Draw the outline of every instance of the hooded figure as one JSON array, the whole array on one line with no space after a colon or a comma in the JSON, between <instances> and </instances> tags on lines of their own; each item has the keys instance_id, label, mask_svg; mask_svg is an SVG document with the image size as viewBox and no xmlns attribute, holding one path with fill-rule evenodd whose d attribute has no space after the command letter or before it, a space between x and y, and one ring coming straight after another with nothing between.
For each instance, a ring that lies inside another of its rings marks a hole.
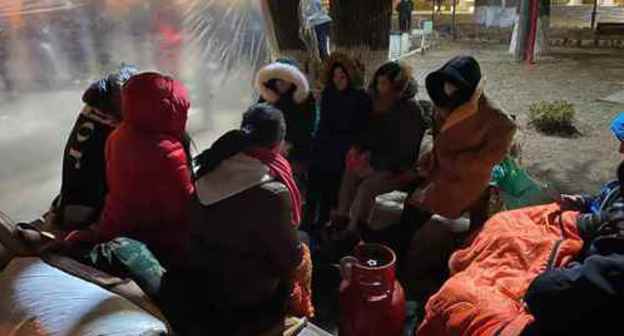
<instances>
[{"instance_id":1,"label":"hooded figure","mask_svg":"<svg viewBox=\"0 0 624 336\"><path fill-rule=\"evenodd\" d=\"M359 138L366 124L371 107L370 99L361 85L362 75L354 61L345 54L334 53L329 57L326 67L323 80L325 87L322 93L320 108L320 124L313 143L312 158L310 168L310 179L306 209L306 219L315 229L328 221L330 210L337 206L338 191L344 171L346 154Z\"/></svg>"},{"instance_id":2,"label":"hooded figure","mask_svg":"<svg viewBox=\"0 0 624 336\"><path fill-rule=\"evenodd\" d=\"M108 241L118 237L128 237L143 242L166 265L182 253L187 240L187 207L193 192L193 188L184 137L188 111L190 104L187 91L181 82L157 73L147 72L132 77L122 89L123 121L111 135L106 145L106 172L109 190L102 214L96 224L89 230L73 232L66 239L71 242L95 243Z\"/></svg>"},{"instance_id":3,"label":"hooded figure","mask_svg":"<svg viewBox=\"0 0 624 336\"><path fill-rule=\"evenodd\" d=\"M452 59L439 70L428 75L426 79L427 90L435 106L434 119L434 142L432 151L425 154L419 165L419 169L426 181L423 188L412 195L408 202L412 206L422 209L430 213L453 219L460 217L465 211L471 211L471 216L474 221L483 221L485 217L482 201L488 188L492 168L503 160L511 145L516 128L514 122L483 93L484 84L479 65L473 57L460 56Z\"/></svg>"},{"instance_id":4,"label":"hooded figure","mask_svg":"<svg viewBox=\"0 0 624 336\"><path fill-rule=\"evenodd\" d=\"M108 188L106 182L105 145L109 136L121 120L121 93L122 87L127 80L138 71L132 66L124 66L117 72L90 85L83 95L82 100L85 104L77 119L66 143L63 159L62 180L60 196L54 203L55 222L65 229L72 229L83 228L97 219L104 203Z\"/></svg>"},{"instance_id":5,"label":"hooded figure","mask_svg":"<svg viewBox=\"0 0 624 336\"><path fill-rule=\"evenodd\" d=\"M260 96L260 102L266 102L278 108L284 115L287 127L286 140L288 149L288 158L291 163L308 163L312 140L318 118L315 100L310 90L308 82L305 76L294 61L289 59L279 59L275 62L260 69L256 77L255 87Z\"/></svg>"},{"instance_id":6,"label":"hooded figure","mask_svg":"<svg viewBox=\"0 0 624 336\"><path fill-rule=\"evenodd\" d=\"M414 100L417 89L417 83L413 78L410 68L395 62L389 62L380 67L374 75L370 88L370 95L372 102L372 109L363 132L346 157L346 170L340 191L338 208L332 222L339 227L343 227L345 222L349 223L349 231L355 231L358 226L363 229L368 229L376 196L406 187L403 177L416 162L423 137L430 124L427 116L431 105Z\"/></svg>"},{"instance_id":7,"label":"hooded figure","mask_svg":"<svg viewBox=\"0 0 624 336\"><path fill-rule=\"evenodd\" d=\"M281 154L286 127L282 112L267 104L255 104L245 113L240 129L229 131L195 159L199 169L195 185L197 194L191 205L191 236L188 255L168 271L164 279L161 296L165 312L177 332L185 335L194 329L198 334L241 335L257 335L283 321L287 309L289 314L310 317L313 312L310 293L311 261L307 247L299 242L296 229L300 220L301 197L293 178L289 163Z\"/></svg>"}]
</instances>

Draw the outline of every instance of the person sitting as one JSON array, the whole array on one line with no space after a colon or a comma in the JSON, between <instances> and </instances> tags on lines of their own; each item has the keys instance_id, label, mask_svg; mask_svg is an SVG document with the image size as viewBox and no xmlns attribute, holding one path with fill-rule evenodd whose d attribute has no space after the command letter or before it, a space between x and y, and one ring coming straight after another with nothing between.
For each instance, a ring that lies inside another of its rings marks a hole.
<instances>
[{"instance_id":1,"label":"person sitting","mask_svg":"<svg viewBox=\"0 0 624 336\"><path fill-rule=\"evenodd\" d=\"M426 316L416 335L494 334L517 335L584 335L591 331L600 334L610 326L608 319L610 313L618 310L609 303L621 302L622 266L622 232L624 216L624 205L620 196L594 210L578 203L573 208L567 201L499 213L486 222L468 246L454 254L449 263L452 275L426 305ZM624 184L624 163L618 167L618 185Z\"/></svg>"},{"instance_id":2,"label":"person sitting","mask_svg":"<svg viewBox=\"0 0 624 336\"><path fill-rule=\"evenodd\" d=\"M196 158L197 167L196 194L191 206L191 237L187 256L168 271L164 278L160 297L166 314L176 330L183 335L203 335L209 333L224 335L256 335L282 322L286 314L311 317L314 312L310 299L311 261L308 248L299 241L296 229L300 222L302 201L288 162L281 154L287 127L282 112L267 104L262 103L251 106L244 115L240 129L227 132Z\"/></svg>"},{"instance_id":3,"label":"person sitting","mask_svg":"<svg viewBox=\"0 0 624 336\"><path fill-rule=\"evenodd\" d=\"M354 144L366 125L371 106L370 100L364 89L358 86L359 81L362 75L354 61L346 55L334 52L329 58L326 64L324 81L325 85L321 95L319 128L313 142L309 178L308 194L304 219L308 226L304 228L314 236L318 234L320 229L329 219L330 211L336 207L338 202L338 193L345 167L345 160L347 152Z\"/></svg>"},{"instance_id":4,"label":"person sitting","mask_svg":"<svg viewBox=\"0 0 624 336\"><path fill-rule=\"evenodd\" d=\"M182 256L188 237L187 209L194 190L185 136L188 109L190 105L187 91L182 83L170 77L155 72L147 72L133 76L122 88L122 122L110 136L106 145L106 175L109 189L101 216L95 223L86 229L71 232L65 239L70 246L79 250L86 250L86 262L99 263L94 259L106 259L108 249L101 246L111 242L111 248L119 244L112 239L127 238L144 243L147 247L165 267Z\"/></svg>"},{"instance_id":5,"label":"person sitting","mask_svg":"<svg viewBox=\"0 0 624 336\"><path fill-rule=\"evenodd\" d=\"M581 231L586 251L577 261L563 267L549 268L532 281L524 298L527 309L535 320L523 330L522 336L541 335L570 335L611 334L620 327L619 317L624 299L624 230L624 204L621 199L602 211L598 219Z\"/></svg>"},{"instance_id":6,"label":"person sitting","mask_svg":"<svg viewBox=\"0 0 624 336\"><path fill-rule=\"evenodd\" d=\"M430 123L428 117L431 106L427 103L414 100L417 90L417 84L409 67L395 62L390 62L383 65L376 71L369 89L372 102L372 109L363 132L347 155L345 172L339 194L338 206L333 216L331 225L337 229L347 228L343 235L361 230L364 240L374 239L369 226L375 203L376 196L406 187L411 179L404 179L415 164L418 157L422 140Z\"/></svg>"},{"instance_id":7,"label":"person sitting","mask_svg":"<svg viewBox=\"0 0 624 336\"><path fill-rule=\"evenodd\" d=\"M85 105L81 111L75 123L66 143L63 155L62 178L60 194L54 202L52 209L55 224L66 231L85 227L97 219L103 206L108 189L106 183L105 145L109 136L121 121L121 88L130 77L138 72L134 66L123 66L115 73L95 82L83 93L82 100Z\"/></svg>"},{"instance_id":8,"label":"person sitting","mask_svg":"<svg viewBox=\"0 0 624 336\"><path fill-rule=\"evenodd\" d=\"M261 68L257 74L255 84L256 89L260 96L259 102L265 102L274 106L283 113L286 121L287 129L285 140L287 157L293 168L300 189L306 186L307 172L312 141L316 126L318 117L315 100L310 90L306 76L302 73L295 61L282 57L275 62Z\"/></svg>"},{"instance_id":9,"label":"person sitting","mask_svg":"<svg viewBox=\"0 0 624 336\"><path fill-rule=\"evenodd\" d=\"M427 90L435 107L433 120L434 140L432 151L424 154L418 165L419 174L425 181L422 186L408 198L404 212L406 219L411 217L420 219L413 225L420 226L434 214L437 220L456 219L468 211L472 228L477 227L487 219L488 189L493 167L502 161L510 149L516 129L514 121L498 107L484 93L484 82L478 62L471 56L459 56L452 59L439 70L428 75L426 79Z\"/></svg>"}]
</instances>

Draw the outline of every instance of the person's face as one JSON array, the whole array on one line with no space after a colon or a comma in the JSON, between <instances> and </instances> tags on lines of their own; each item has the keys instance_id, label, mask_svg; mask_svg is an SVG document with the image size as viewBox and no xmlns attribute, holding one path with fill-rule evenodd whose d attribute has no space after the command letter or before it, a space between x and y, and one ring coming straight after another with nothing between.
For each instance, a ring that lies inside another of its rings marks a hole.
<instances>
[{"instance_id":1,"label":"person's face","mask_svg":"<svg viewBox=\"0 0 624 336\"><path fill-rule=\"evenodd\" d=\"M377 88L376 88L379 95L383 96L387 96L391 94L392 92L392 82L384 75L380 75L377 79Z\"/></svg>"},{"instance_id":2,"label":"person's face","mask_svg":"<svg viewBox=\"0 0 624 336\"><path fill-rule=\"evenodd\" d=\"M451 83L447 82L445 82L443 86L443 89L445 94L449 99L453 99L454 95L457 93L458 89L456 86ZM451 112L451 108L447 105L443 106L436 106L436 112L438 116L439 119L446 119Z\"/></svg>"},{"instance_id":3,"label":"person's face","mask_svg":"<svg viewBox=\"0 0 624 336\"><path fill-rule=\"evenodd\" d=\"M454 95L458 90L458 89L456 86L449 82L445 82L444 85L444 93L445 93L447 97L453 97Z\"/></svg>"},{"instance_id":4,"label":"person's face","mask_svg":"<svg viewBox=\"0 0 624 336\"><path fill-rule=\"evenodd\" d=\"M343 68L339 67L334 68L333 77L333 81L334 85L338 91L344 91L348 86L348 78Z\"/></svg>"},{"instance_id":5,"label":"person's face","mask_svg":"<svg viewBox=\"0 0 624 336\"><path fill-rule=\"evenodd\" d=\"M275 86L278 94L281 95L288 93L291 88L293 84L289 82L278 79L275 82Z\"/></svg>"}]
</instances>

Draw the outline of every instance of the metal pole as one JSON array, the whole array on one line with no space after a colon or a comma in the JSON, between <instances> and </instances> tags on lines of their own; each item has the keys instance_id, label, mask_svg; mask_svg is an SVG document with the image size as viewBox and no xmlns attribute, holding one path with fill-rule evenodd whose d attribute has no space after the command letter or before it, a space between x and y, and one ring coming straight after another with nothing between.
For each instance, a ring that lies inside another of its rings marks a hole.
<instances>
[{"instance_id":1,"label":"metal pole","mask_svg":"<svg viewBox=\"0 0 624 336\"><path fill-rule=\"evenodd\" d=\"M528 44L526 49L526 53L525 59L527 63L532 64L534 61L534 55L537 36L538 25L539 13L539 9L538 0L531 0L530 9L530 19L529 23L530 25L528 39Z\"/></svg>"},{"instance_id":2,"label":"metal pole","mask_svg":"<svg viewBox=\"0 0 624 336\"><path fill-rule=\"evenodd\" d=\"M452 20L452 28L453 38L455 41L457 37L456 30L456 12L457 0L453 0Z\"/></svg>"},{"instance_id":3,"label":"metal pole","mask_svg":"<svg viewBox=\"0 0 624 336\"><path fill-rule=\"evenodd\" d=\"M591 29L594 30L596 26L596 21L598 5L598 0L594 0L593 8L592 12L591 21Z\"/></svg>"}]
</instances>

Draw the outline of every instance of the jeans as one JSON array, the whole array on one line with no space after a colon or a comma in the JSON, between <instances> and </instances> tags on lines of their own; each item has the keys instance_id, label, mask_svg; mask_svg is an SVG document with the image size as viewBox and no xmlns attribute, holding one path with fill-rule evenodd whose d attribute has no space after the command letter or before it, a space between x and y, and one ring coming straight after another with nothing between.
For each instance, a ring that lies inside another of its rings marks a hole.
<instances>
[{"instance_id":1,"label":"jeans","mask_svg":"<svg viewBox=\"0 0 624 336\"><path fill-rule=\"evenodd\" d=\"M324 60L328 57L329 53L328 48L328 39L330 31L330 22L315 26L315 30L319 51L320 58Z\"/></svg>"}]
</instances>

